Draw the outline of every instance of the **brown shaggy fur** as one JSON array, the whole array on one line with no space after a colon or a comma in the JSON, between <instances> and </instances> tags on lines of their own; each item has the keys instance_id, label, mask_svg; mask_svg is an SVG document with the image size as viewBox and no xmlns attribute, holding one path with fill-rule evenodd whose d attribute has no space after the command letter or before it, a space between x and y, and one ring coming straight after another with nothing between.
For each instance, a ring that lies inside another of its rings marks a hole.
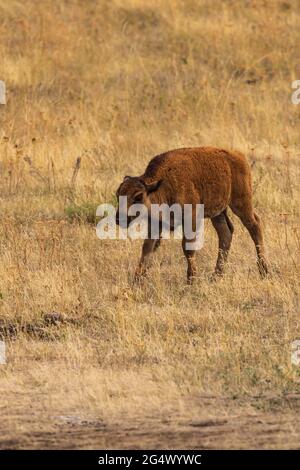
<instances>
[{"instance_id":1,"label":"brown shaggy fur","mask_svg":"<svg viewBox=\"0 0 300 470\"><path fill-rule=\"evenodd\" d=\"M204 217L210 218L218 236L219 242L219 251L215 271L217 275L222 274L225 262L230 248L233 231L233 225L229 218L227 211L228 206L238 216L248 231L256 247L258 267L262 277L267 274L267 263L265 258L262 232L260 220L253 207L252 200L252 185L250 168L244 155L239 152L210 147L202 147L198 148L185 148L170 151L155 157L150 161L143 175L139 177L126 177L117 192L117 196L126 195L128 199L128 207L135 202L143 203L150 209L151 203L172 205L174 203L195 205L200 203L204 205ZM142 255L139 265L136 271L136 279L145 273L150 254L158 247L160 240L146 239L143 244ZM185 249L186 240L183 239L182 247L188 263L187 278L190 283L196 272L194 251ZM117 223L119 219L119 213L117 213Z\"/></svg>"}]
</instances>

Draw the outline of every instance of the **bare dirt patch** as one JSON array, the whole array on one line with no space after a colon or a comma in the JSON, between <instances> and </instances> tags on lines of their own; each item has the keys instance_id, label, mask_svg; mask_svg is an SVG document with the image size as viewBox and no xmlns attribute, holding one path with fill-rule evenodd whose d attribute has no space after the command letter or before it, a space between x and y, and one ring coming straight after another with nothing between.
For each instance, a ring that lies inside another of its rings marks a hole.
<instances>
[{"instance_id":1,"label":"bare dirt patch","mask_svg":"<svg viewBox=\"0 0 300 470\"><path fill-rule=\"evenodd\" d=\"M282 397L257 397L245 400L236 400L218 397L202 397L190 399L186 406L193 407L193 418L188 411L182 410L171 414L158 412L152 416L124 416L120 419L100 419L95 416L65 415L47 416L42 409L31 414L20 408L5 416L2 411L0 449L180 449L269 449L273 448L300 449L300 418L299 413L300 395ZM7 427L15 427L15 435L7 438ZM205 407L205 411L206 417L202 414Z\"/></svg>"}]
</instances>

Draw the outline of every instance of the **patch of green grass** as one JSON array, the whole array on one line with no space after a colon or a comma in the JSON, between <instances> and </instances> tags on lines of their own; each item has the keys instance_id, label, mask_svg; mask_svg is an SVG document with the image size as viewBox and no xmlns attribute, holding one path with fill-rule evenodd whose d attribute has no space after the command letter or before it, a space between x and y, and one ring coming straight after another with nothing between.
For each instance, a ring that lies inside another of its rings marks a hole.
<instances>
[{"instance_id":1,"label":"patch of green grass","mask_svg":"<svg viewBox=\"0 0 300 470\"><path fill-rule=\"evenodd\" d=\"M99 217L96 216L96 210L100 203L98 201L97 203L88 201L86 202L76 204L75 202L70 203L64 210L65 214L70 222L77 221L86 223L95 224L99 221ZM117 208L118 203L117 199L115 195L107 202Z\"/></svg>"},{"instance_id":2,"label":"patch of green grass","mask_svg":"<svg viewBox=\"0 0 300 470\"><path fill-rule=\"evenodd\" d=\"M81 204L72 204L66 207L64 211L69 221L73 222L74 221L78 221L92 224L96 224L97 219L96 214L96 210L99 204L91 202L85 202Z\"/></svg>"}]
</instances>

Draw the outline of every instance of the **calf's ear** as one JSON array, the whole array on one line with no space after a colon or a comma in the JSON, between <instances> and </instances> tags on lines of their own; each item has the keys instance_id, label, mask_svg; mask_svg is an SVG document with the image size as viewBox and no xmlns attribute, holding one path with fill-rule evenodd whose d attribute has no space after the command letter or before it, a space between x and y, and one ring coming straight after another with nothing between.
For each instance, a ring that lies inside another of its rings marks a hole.
<instances>
[{"instance_id":1,"label":"calf's ear","mask_svg":"<svg viewBox=\"0 0 300 470\"><path fill-rule=\"evenodd\" d=\"M155 181L149 184L145 184L146 188L148 194L157 190L162 182L162 180L157 180L159 181Z\"/></svg>"}]
</instances>

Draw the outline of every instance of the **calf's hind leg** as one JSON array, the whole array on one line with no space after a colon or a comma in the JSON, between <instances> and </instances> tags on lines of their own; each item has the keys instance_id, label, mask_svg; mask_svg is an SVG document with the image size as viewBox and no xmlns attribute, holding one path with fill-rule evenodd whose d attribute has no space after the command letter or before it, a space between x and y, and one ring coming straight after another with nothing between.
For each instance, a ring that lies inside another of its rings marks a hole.
<instances>
[{"instance_id":1,"label":"calf's hind leg","mask_svg":"<svg viewBox=\"0 0 300 470\"><path fill-rule=\"evenodd\" d=\"M215 275L222 275L224 270L224 266L226 262L228 255L232 239L232 236L234 229L233 225L228 216L226 210L217 216L211 219L213 225L216 231L218 236L219 246L218 256L215 269Z\"/></svg>"},{"instance_id":2,"label":"calf's hind leg","mask_svg":"<svg viewBox=\"0 0 300 470\"><path fill-rule=\"evenodd\" d=\"M268 273L268 265L265 257L265 253L261 222L259 217L253 209L248 203L245 207L231 207L234 213L239 217L243 224L247 229L255 245L256 250L257 254L257 263L260 275L263 279Z\"/></svg>"}]
</instances>

